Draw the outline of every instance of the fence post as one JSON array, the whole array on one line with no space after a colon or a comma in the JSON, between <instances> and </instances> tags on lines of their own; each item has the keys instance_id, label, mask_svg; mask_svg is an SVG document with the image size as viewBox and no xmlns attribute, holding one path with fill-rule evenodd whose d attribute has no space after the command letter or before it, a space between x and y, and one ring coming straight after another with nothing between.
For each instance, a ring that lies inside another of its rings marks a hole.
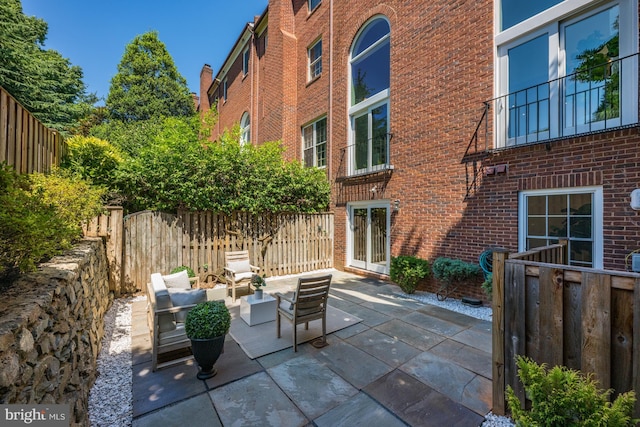
<instances>
[{"instance_id":1,"label":"fence post","mask_svg":"<svg viewBox=\"0 0 640 427\"><path fill-rule=\"evenodd\" d=\"M504 302L505 268L505 262L509 255L508 249L496 249L493 251L492 274L493 281L492 286L492 357L493 361L492 366L493 404L492 410L495 415L505 415L506 411L505 390L505 378L504 374L505 354L504 338L505 330Z\"/></svg>"}]
</instances>

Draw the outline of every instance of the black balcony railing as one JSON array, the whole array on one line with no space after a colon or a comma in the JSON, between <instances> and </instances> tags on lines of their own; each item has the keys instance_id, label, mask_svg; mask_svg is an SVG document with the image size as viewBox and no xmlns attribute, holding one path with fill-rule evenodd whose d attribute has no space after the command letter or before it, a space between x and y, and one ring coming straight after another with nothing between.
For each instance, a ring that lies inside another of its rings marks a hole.
<instances>
[{"instance_id":1,"label":"black balcony railing","mask_svg":"<svg viewBox=\"0 0 640 427\"><path fill-rule=\"evenodd\" d=\"M379 137L361 141L346 147L341 150L341 158L339 168L337 175L341 179L369 174L382 171L393 169L393 167L390 163L390 142L393 134L387 133Z\"/></svg>"}]
</instances>

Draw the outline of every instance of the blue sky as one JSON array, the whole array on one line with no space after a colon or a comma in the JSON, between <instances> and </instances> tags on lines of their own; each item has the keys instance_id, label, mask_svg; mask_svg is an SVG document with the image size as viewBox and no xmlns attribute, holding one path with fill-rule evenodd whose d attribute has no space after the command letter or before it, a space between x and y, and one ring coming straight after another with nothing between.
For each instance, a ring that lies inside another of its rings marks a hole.
<instances>
[{"instance_id":1,"label":"blue sky","mask_svg":"<svg viewBox=\"0 0 640 427\"><path fill-rule=\"evenodd\" d=\"M23 12L27 15L42 18L49 24L44 48L55 50L83 69L85 83L89 93L97 93L98 97L107 98L111 79L116 72L126 46L136 36L152 30L158 31L160 40L165 44L180 73L186 80L191 91L199 94L199 74L204 63L210 64L216 73L219 69L247 22L253 21L254 16L263 14L269 0L188 0L180 2L173 0L22 0Z\"/></svg>"}]
</instances>

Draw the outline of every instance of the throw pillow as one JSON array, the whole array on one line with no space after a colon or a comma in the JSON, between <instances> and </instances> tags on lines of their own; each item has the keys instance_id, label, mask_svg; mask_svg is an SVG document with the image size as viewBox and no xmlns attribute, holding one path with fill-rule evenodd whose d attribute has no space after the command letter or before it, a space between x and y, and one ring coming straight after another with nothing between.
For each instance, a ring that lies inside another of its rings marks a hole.
<instances>
[{"instance_id":1,"label":"throw pillow","mask_svg":"<svg viewBox=\"0 0 640 427\"><path fill-rule=\"evenodd\" d=\"M169 288L168 291L171 298L171 301L174 307L179 306L183 306L195 304L206 301L206 289L191 289ZM180 323L184 323L188 310L183 310L175 313L175 320Z\"/></svg>"},{"instance_id":2,"label":"throw pillow","mask_svg":"<svg viewBox=\"0 0 640 427\"><path fill-rule=\"evenodd\" d=\"M190 285L188 274L186 270L179 271L181 272L163 276L163 279L167 288L191 289L191 283Z\"/></svg>"},{"instance_id":3,"label":"throw pillow","mask_svg":"<svg viewBox=\"0 0 640 427\"><path fill-rule=\"evenodd\" d=\"M245 260L243 261L229 262L228 264L228 268L235 271L235 274L250 272L251 272L251 266L249 260Z\"/></svg>"}]
</instances>

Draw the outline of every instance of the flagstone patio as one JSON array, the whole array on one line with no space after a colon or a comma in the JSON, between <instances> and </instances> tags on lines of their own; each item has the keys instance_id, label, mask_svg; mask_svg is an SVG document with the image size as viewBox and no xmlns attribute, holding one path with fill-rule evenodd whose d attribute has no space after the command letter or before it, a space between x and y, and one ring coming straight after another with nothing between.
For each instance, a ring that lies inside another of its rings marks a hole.
<instances>
[{"instance_id":1,"label":"flagstone patio","mask_svg":"<svg viewBox=\"0 0 640 427\"><path fill-rule=\"evenodd\" d=\"M216 364L218 375L206 381L196 379L197 365L192 361L152 373L149 334L146 325L146 301L134 301L132 318L133 382L133 426L141 426L298 426L373 426L479 426L491 408L491 323L403 297L395 284L332 270L333 276L329 304L363 320L359 323L328 335L328 346L318 349L307 343L298 346L298 353L289 348L251 360L228 334L224 352ZM297 276L269 282L265 292L294 290ZM238 315L232 322L242 322Z\"/></svg>"}]
</instances>

